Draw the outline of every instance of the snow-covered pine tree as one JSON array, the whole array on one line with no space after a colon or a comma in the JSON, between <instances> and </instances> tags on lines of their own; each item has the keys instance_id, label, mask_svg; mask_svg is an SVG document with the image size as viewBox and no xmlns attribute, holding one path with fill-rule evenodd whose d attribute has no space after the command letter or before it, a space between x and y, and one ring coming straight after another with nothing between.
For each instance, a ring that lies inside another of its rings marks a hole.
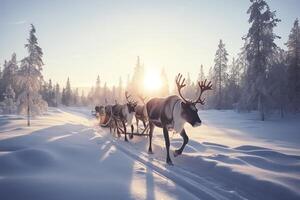
<instances>
[{"instance_id":1,"label":"snow-covered pine tree","mask_svg":"<svg viewBox=\"0 0 300 200\"><path fill-rule=\"evenodd\" d=\"M108 93L108 89L107 84L105 81L103 88L102 99L103 97L103 104L106 104L106 100L108 100L108 95L109 97Z\"/></svg>"},{"instance_id":2,"label":"snow-covered pine tree","mask_svg":"<svg viewBox=\"0 0 300 200\"><path fill-rule=\"evenodd\" d=\"M204 69L204 68L202 64L201 63L200 70L198 76L198 81L202 81L205 80L206 76L205 78Z\"/></svg>"},{"instance_id":3,"label":"snow-covered pine tree","mask_svg":"<svg viewBox=\"0 0 300 200\"><path fill-rule=\"evenodd\" d=\"M70 81L68 76L68 78L66 84L66 86L64 92L64 105L69 106L73 103L72 95L72 91Z\"/></svg>"},{"instance_id":4,"label":"snow-covered pine tree","mask_svg":"<svg viewBox=\"0 0 300 200\"><path fill-rule=\"evenodd\" d=\"M47 101L50 106L54 106L55 104L55 92L52 84L52 80L50 79L49 78L48 87L48 101Z\"/></svg>"},{"instance_id":5,"label":"snow-covered pine tree","mask_svg":"<svg viewBox=\"0 0 300 200\"><path fill-rule=\"evenodd\" d=\"M8 85L4 94L3 93L4 99L4 100L2 103L1 101L0 108L1 106L0 110L2 110L2 114L11 114L15 113L17 109L15 99L15 93L11 85Z\"/></svg>"},{"instance_id":6,"label":"snow-covered pine tree","mask_svg":"<svg viewBox=\"0 0 300 200\"><path fill-rule=\"evenodd\" d=\"M112 87L111 98L113 102L118 101L116 102L120 101L115 97L117 97L116 94L116 89L115 85Z\"/></svg>"},{"instance_id":7,"label":"snow-covered pine tree","mask_svg":"<svg viewBox=\"0 0 300 200\"><path fill-rule=\"evenodd\" d=\"M240 96L240 85L239 87L240 79L240 67L238 64L237 60L234 58L233 58L231 63L229 66L228 80L226 86L225 97L226 107L229 108L236 108L238 100L239 100Z\"/></svg>"},{"instance_id":8,"label":"snow-covered pine tree","mask_svg":"<svg viewBox=\"0 0 300 200\"><path fill-rule=\"evenodd\" d=\"M27 125L30 126L30 115L40 114L47 110L47 103L44 101L39 93L42 80L43 82L42 69L43 63L42 58L43 54L42 50L38 45L37 38L35 35L36 31L35 27L31 23L31 27L28 42L25 46L29 54L29 55L21 60L21 65L20 69L18 73L18 79L19 85L23 86L22 91L18 97L19 104L18 109L21 114L26 112L27 116Z\"/></svg>"},{"instance_id":9,"label":"snow-covered pine tree","mask_svg":"<svg viewBox=\"0 0 300 200\"><path fill-rule=\"evenodd\" d=\"M134 69L134 72L132 77L130 86L129 91L131 93L134 95L143 95L144 93L143 85L144 77L144 67L141 63L140 58L138 55L136 65Z\"/></svg>"},{"instance_id":10,"label":"snow-covered pine tree","mask_svg":"<svg viewBox=\"0 0 300 200\"><path fill-rule=\"evenodd\" d=\"M63 88L62 91L61 103L64 105L66 105L66 95L65 88Z\"/></svg>"},{"instance_id":11,"label":"snow-covered pine tree","mask_svg":"<svg viewBox=\"0 0 300 200\"><path fill-rule=\"evenodd\" d=\"M80 96L80 101L82 106L87 106L88 104L87 99L83 90L82 89L81 98Z\"/></svg>"},{"instance_id":12,"label":"snow-covered pine tree","mask_svg":"<svg viewBox=\"0 0 300 200\"><path fill-rule=\"evenodd\" d=\"M160 94L158 94L162 97L168 96L169 94L169 86L167 76L164 68L162 68L160 76L160 78L162 82L161 88L160 90Z\"/></svg>"},{"instance_id":13,"label":"snow-covered pine tree","mask_svg":"<svg viewBox=\"0 0 300 200\"><path fill-rule=\"evenodd\" d=\"M228 57L227 59L228 54L226 48L225 50L225 45L222 40L220 40L218 46L218 48L215 54L215 58L214 60L215 64L213 68L213 84L215 89L214 90L214 99L213 101L217 109L221 109L224 108L224 101L223 96L224 98L223 90L225 86L228 76L227 71L227 67Z\"/></svg>"},{"instance_id":14,"label":"snow-covered pine tree","mask_svg":"<svg viewBox=\"0 0 300 200\"><path fill-rule=\"evenodd\" d=\"M244 38L247 42L245 49L246 53L247 61L249 65L246 71L245 78L243 86L243 102L240 103L244 104L249 110L254 109L259 110L261 120L264 120L267 109L268 104L267 103L268 96L267 79L268 68L270 67L270 62L275 51L277 46L274 42L274 40L279 37L273 33L273 29L277 24L280 20L276 18L275 11L272 12L269 7L265 0L250 0L251 4L247 12L250 16L249 18L249 22L251 25L247 34Z\"/></svg>"},{"instance_id":15,"label":"snow-covered pine tree","mask_svg":"<svg viewBox=\"0 0 300 200\"><path fill-rule=\"evenodd\" d=\"M281 117L284 117L284 112L286 109L288 102L287 87L288 89L287 82L287 74L286 57L286 53L283 49L278 48L274 55L272 60L272 64L268 73L267 86L269 94L268 103L270 104L269 107L273 110L279 110L280 112Z\"/></svg>"},{"instance_id":16,"label":"snow-covered pine tree","mask_svg":"<svg viewBox=\"0 0 300 200\"><path fill-rule=\"evenodd\" d=\"M4 66L2 74L2 78L0 82L0 94L2 94L4 93L6 89L9 85L15 90L19 91L20 89L18 88L16 83L18 67L16 55L17 54L13 53L10 60L4 62ZM1 95L0 96L0 101L3 100L3 96Z\"/></svg>"},{"instance_id":17,"label":"snow-covered pine tree","mask_svg":"<svg viewBox=\"0 0 300 200\"><path fill-rule=\"evenodd\" d=\"M55 92L54 90L55 94L55 105L53 106L58 106L61 101L61 98L60 87L58 83L56 83L55 88Z\"/></svg>"},{"instance_id":18,"label":"snow-covered pine tree","mask_svg":"<svg viewBox=\"0 0 300 200\"><path fill-rule=\"evenodd\" d=\"M94 104L99 105L101 102L101 82L100 77L98 74L96 81L96 83L94 93L95 91L94 96Z\"/></svg>"},{"instance_id":19,"label":"snow-covered pine tree","mask_svg":"<svg viewBox=\"0 0 300 200\"><path fill-rule=\"evenodd\" d=\"M79 90L80 89L76 88L72 96L73 100L72 101L75 106L76 106L80 105L80 101Z\"/></svg>"},{"instance_id":20,"label":"snow-covered pine tree","mask_svg":"<svg viewBox=\"0 0 300 200\"><path fill-rule=\"evenodd\" d=\"M286 44L287 48L288 48L287 53L287 62L288 68L287 72L288 80L288 91L289 109L293 112L300 112L300 30L299 23L298 19L296 19L292 28L290 32L288 40Z\"/></svg>"},{"instance_id":21,"label":"snow-covered pine tree","mask_svg":"<svg viewBox=\"0 0 300 200\"><path fill-rule=\"evenodd\" d=\"M91 88L87 96L87 98L88 104L93 105L94 105L94 101L93 103L94 99L94 87L91 87Z\"/></svg>"},{"instance_id":22,"label":"snow-covered pine tree","mask_svg":"<svg viewBox=\"0 0 300 200\"><path fill-rule=\"evenodd\" d=\"M121 103L123 102L123 98L124 94L123 96L124 92L123 85L122 77L119 77L119 82L117 90L118 102Z\"/></svg>"}]
</instances>

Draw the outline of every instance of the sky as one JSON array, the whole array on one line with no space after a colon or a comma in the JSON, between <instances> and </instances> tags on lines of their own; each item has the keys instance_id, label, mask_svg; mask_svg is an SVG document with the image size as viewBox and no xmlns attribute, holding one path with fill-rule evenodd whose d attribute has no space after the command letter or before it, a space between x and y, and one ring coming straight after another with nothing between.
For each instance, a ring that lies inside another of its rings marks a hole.
<instances>
[{"instance_id":1,"label":"sky","mask_svg":"<svg viewBox=\"0 0 300 200\"><path fill-rule=\"evenodd\" d=\"M180 72L184 74L190 73L192 79L196 79L201 65L203 63L206 73L212 64L219 40L222 39L226 46L230 61L239 51L243 44L242 38L247 32L249 27L247 10L250 4L248 0L154 0L33 0L0 0L0 65L2 66L5 59L9 59L14 51L20 61L27 53L24 45L27 40L31 22L35 25L39 44L43 50L44 54L43 59L45 63L43 73L45 78L64 85L69 76L73 87L87 87L95 84L96 78L99 73L102 83L107 82L109 86L116 84L121 76L125 85L128 74L132 74L138 55L146 68L159 70L163 67L166 72L169 80L173 80L176 74ZM277 16L281 21L274 31L282 38L275 41L282 49L295 19L300 17L300 0L268 0L271 10L276 10Z\"/></svg>"}]
</instances>

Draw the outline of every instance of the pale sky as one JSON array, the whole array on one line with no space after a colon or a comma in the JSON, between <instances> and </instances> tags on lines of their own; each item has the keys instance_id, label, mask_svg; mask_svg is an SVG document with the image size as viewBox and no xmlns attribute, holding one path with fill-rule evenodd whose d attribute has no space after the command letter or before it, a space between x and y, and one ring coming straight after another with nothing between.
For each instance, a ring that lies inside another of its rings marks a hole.
<instances>
[{"instance_id":1,"label":"pale sky","mask_svg":"<svg viewBox=\"0 0 300 200\"><path fill-rule=\"evenodd\" d=\"M81 87L94 85L97 75L101 77L102 83L106 81L110 85L117 84L120 75L126 84L127 75L132 73L138 54L146 68L159 68L164 67L170 82L178 72L190 73L192 79L196 79L201 63L207 71L212 64L219 39L223 39L229 54L230 58L238 53L243 43L241 37L245 35L249 27L247 11L251 1L245 0L180 0L176 1L150 0L59 0L0 0L0 64L3 65L5 59L9 59L12 53L16 52L19 60L27 54L24 45L28 37L29 26L32 22L37 30L38 41L44 52L43 60L45 64L43 73L46 79L50 78L54 81L64 85L68 76L71 80L72 86ZM300 0L268 0L271 10L277 10L277 16L281 21L275 31L281 38L276 41L278 45L285 48L284 44L286 41L294 20L300 16Z\"/></svg>"}]
</instances>

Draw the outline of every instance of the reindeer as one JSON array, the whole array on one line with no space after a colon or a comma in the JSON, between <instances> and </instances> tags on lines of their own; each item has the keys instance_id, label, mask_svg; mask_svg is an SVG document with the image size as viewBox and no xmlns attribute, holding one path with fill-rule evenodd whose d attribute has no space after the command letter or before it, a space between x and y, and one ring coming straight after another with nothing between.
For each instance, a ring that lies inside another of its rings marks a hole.
<instances>
[{"instance_id":1,"label":"reindeer","mask_svg":"<svg viewBox=\"0 0 300 200\"><path fill-rule=\"evenodd\" d=\"M200 99L204 91L213 89L211 82L206 83L206 79L205 81L197 82L200 89L200 93L198 98L194 101L188 100L184 98L181 92L181 89L186 86L185 83L185 79L182 80L182 75L178 74L176 78L176 83L178 91L179 96L175 95L170 96L165 98L153 98L146 103L146 108L147 110L150 129L149 136L149 147L148 152L152 154L152 139L154 127L159 127L163 129L163 133L167 152L166 164L173 165L172 161L169 154L170 143L169 134L168 130L173 130L181 135L183 139L183 143L181 147L173 152L175 157L181 154L187 143L189 139L184 128L184 124L187 122L194 127L200 126L201 123L196 106L197 103L204 105L206 99Z\"/></svg>"},{"instance_id":2,"label":"reindeer","mask_svg":"<svg viewBox=\"0 0 300 200\"><path fill-rule=\"evenodd\" d=\"M122 123L125 135L125 141L128 141L127 137L127 133L126 124L131 126L131 132L130 139L134 138L133 137L133 130L134 128L132 124L132 120L135 113L135 107L137 106L137 102L134 101L129 99L132 96L128 95L128 92L125 92L125 96L127 101L127 103L123 105L117 104L112 106L112 114L115 122L115 126L118 127L118 121L120 121ZM119 129L118 128L117 130L119 137L120 135Z\"/></svg>"},{"instance_id":3,"label":"reindeer","mask_svg":"<svg viewBox=\"0 0 300 200\"><path fill-rule=\"evenodd\" d=\"M95 115L97 119L99 118L100 114L100 113L102 106L100 106L96 105L95 108ZM92 110L92 112L93 112L93 111Z\"/></svg>"},{"instance_id":4,"label":"reindeer","mask_svg":"<svg viewBox=\"0 0 300 200\"><path fill-rule=\"evenodd\" d=\"M138 127L139 121L142 121L143 123L144 128L146 129L146 123L148 119L147 118L147 113L145 103L146 97L139 96L139 97L141 100L143 104L144 105L137 105L135 108L135 114L137 130L137 133L139 133L139 129Z\"/></svg>"}]
</instances>

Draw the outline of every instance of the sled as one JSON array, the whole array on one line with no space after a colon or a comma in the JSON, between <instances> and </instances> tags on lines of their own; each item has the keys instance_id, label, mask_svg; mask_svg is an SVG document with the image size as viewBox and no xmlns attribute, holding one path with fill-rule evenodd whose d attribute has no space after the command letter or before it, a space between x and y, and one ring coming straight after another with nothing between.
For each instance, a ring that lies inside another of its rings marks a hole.
<instances>
[{"instance_id":1,"label":"sled","mask_svg":"<svg viewBox=\"0 0 300 200\"><path fill-rule=\"evenodd\" d=\"M110 127L110 125L112 118L109 114L107 114L103 113L105 114L100 114L99 117L99 125L102 127Z\"/></svg>"}]
</instances>

